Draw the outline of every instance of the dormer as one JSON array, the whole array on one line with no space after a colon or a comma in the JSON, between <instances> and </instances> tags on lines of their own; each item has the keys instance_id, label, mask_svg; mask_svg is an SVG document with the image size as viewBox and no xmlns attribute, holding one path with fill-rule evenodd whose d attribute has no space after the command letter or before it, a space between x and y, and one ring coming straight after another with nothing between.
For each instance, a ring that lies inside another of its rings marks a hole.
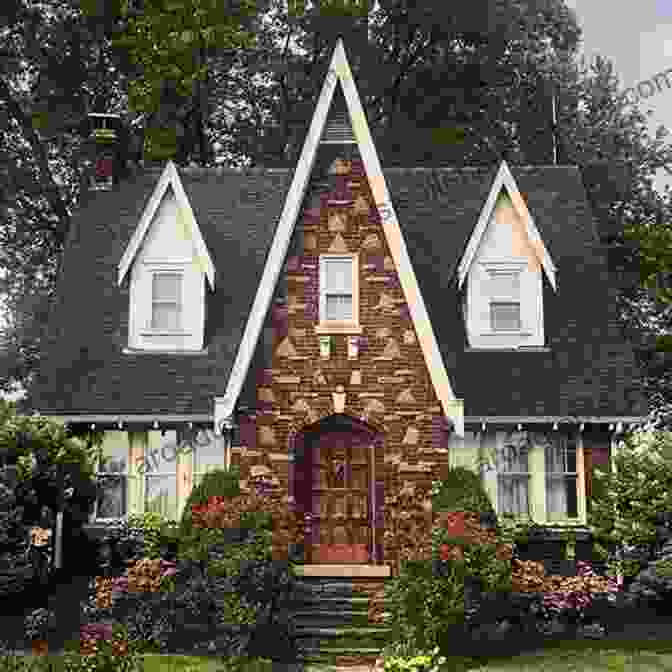
<instances>
[{"instance_id":1,"label":"dormer","mask_svg":"<svg viewBox=\"0 0 672 672\"><path fill-rule=\"evenodd\" d=\"M169 161L145 209L138 225L118 266L118 285L129 279L129 306L128 351L190 352L203 350L205 313L205 281L214 291L214 266L174 163Z\"/></svg>"},{"instance_id":2,"label":"dormer","mask_svg":"<svg viewBox=\"0 0 672 672\"><path fill-rule=\"evenodd\" d=\"M459 288L463 290L463 309L469 347L483 349L512 349L544 346L544 319L542 270L556 292L556 269L506 163L502 162L459 266Z\"/></svg>"}]
</instances>

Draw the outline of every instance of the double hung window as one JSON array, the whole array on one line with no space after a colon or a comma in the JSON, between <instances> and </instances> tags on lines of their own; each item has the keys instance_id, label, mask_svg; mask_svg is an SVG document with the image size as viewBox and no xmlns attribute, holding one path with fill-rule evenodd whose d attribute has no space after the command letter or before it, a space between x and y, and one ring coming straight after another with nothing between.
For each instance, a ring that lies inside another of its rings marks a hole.
<instances>
[{"instance_id":1,"label":"double hung window","mask_svg":"<svg viewBox=\"0 0 672 672\"><path fill-rule=\"evenodd\" d=\"M578 502L577 483L578 479L577 464L577 450L576 441L565 436L558 436L545 445L546 499L546 507L547 517L551 520L555 519L576 518L578 514Z\"/></svg>"},{"instance_id":2,"label":"double hung window","mask_svg":"<svg viewBox=\"0 0 672 672\"><path fill-rule=\"evenodd\" d=\"M155 272L152 276L152 296L151 319L151 329L162 331L176 331L182 329L182 291L183 277L181 273Z\"/></svg>"},{"instance_id":3,"label":"double hung window","mask_svg":"<svg viewBox=\"0 0 672 672\"><path fill-rule=\"evenodd\" d=\"M529 447L527 443L521 442L516 443L505 441L503 445L497 452L497 480L498 512L516 515L529 515L529 498L530 480L529 457Z\"/></svg>"},{"instance_id":4,"label":"double hung window","mask_svg":"<svg viewBox=\"0 0 672 672\"><path fill-rule=\"evenodd\" d=\"M516 271L489 270L490 280L489 284L490 293L490 326L493 331L519 331L521 327L520 282L520 274Z\"/></svg>"}]
</instances>

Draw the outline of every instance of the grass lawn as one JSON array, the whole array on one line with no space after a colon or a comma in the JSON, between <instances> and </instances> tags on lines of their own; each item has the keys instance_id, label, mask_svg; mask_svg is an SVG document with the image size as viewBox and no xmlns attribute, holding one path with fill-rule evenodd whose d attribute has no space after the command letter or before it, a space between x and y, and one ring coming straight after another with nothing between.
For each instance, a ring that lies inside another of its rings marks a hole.
<instances>
[{"instance_id":1,"label":"grass lawn","mask_svg":"<svg viewBox=\"0 0 672 672\"><path fill-rule=\"evenodd\" d=\"M160 655L147 654L142 656L144 672L216 672L224 667L222 661L213 656ZM62 670L62 655L48 655L46 656L23 656L13 657L13 664L9 663L6 656L0 657L0 672L11 672L23 670L23 666L19 667L15 666L26 662L30 664L48 662L53 664L55 670ZM256 672L266 669L271 670L270 662L264 669L256 665L250 668Z\"/></svg>"},{"instance_id":2,"label":"grass lawn","mask_svg":"<svg viewBox=\"0 0 672 672\"><path fill-rule=\"evenodd\" d=\"M638 641L608 642L594 641L590 642L555 644L537 652L522 654L508 659L464 666L457 664L456 668L462 670L477 670L481 672L509 672L516 670L523 672L658 672L672 671L672 633L668 641Z\"/></svg>"}]
</instances>

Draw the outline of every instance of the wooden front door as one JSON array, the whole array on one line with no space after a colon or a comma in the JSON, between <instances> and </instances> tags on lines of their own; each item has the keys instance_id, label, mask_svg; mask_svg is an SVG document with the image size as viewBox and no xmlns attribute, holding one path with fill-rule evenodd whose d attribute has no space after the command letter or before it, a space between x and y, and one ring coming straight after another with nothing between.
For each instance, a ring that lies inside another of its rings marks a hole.
<instances>
[{"instance_id":1,"label":"wooden front door","mask_svg":"<svg viewBox=\"0 0 672 672\"><path fill-rule=\"evenodd\" d=\"M316 435L310 443L312 480L311 497L314 530L311 544L308 548L308 563L368 563L371 540L370 509L370 489L371 473L370 469L371 435L350 428L349 430L327 430Z\"/></svg>"}]
</instances>

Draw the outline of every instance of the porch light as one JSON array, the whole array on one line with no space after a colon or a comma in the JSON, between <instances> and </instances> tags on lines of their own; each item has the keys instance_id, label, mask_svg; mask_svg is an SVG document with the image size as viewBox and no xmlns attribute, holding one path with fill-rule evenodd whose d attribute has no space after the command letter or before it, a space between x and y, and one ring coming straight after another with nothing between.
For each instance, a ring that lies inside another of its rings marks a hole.
<instances>
[{"instance_id":1,"label":"porch light","mask_svg":"<svg viewBox=\"0 0 672 672\"><path fill-rule=\"evenodd\" d=\"M581 423L580 426L579 431L582 432L583 432L585 427L585 423Z\"/></svg>"},{"instance_id":2,"label":"porch light","mask_svg":"<svg viewBox=\"0 0 672 672\"><path fill-rule=\"evenodd\" d=\"M556 431L558 430L558 424L559 423L555 422L553 424L553 430Z\"/></svg>"},{"instance_id":3,"label":"porch light","mask_svg":"<svg viewBox=\"0 0 672 672\"><path fill-rule=\"evenodd\" d=\"M159 424L157 420L155 420L153 424L153 427L155 430L159 428Z\"/></svg>"}]
</instances>

